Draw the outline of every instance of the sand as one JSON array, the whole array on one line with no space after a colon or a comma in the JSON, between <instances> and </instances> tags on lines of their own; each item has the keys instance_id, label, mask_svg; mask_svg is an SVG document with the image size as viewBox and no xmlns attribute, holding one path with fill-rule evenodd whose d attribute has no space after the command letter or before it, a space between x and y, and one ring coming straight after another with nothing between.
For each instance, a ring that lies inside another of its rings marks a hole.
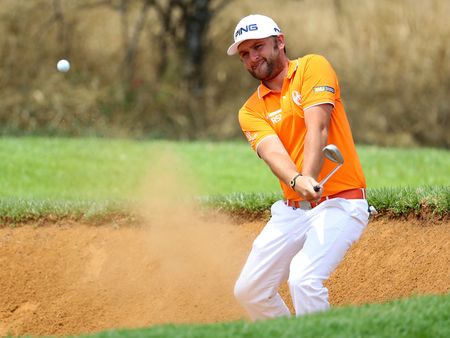
<instances>
[{"instance_id":1,"label":"sand","mask_svg":"<svg viewBox=\"0 0 450 338\"><path fill-rule=\"evenodd\" d=\"M216 216L192 222L192 215L176 213L167 223L152 226L149 218L143 226L115 222L99 226L70 221L30 223L15 227L7 226L0 228L0 335L72 335L95 332L115 328L138 328L164 323L208 323L246 319L245 313L232 297L233 284L247 255L254 238L264 225L266 220L250 222L235 222L224 216ZM383 217L371 221L361 239L351 249L327 283L330 294L330 302L334 306L380 302L421 294L446 294L450 289L450 221L393 220ZM281 292L288 302L289 295L284 285Z\"/></svg>"}]
</instances>

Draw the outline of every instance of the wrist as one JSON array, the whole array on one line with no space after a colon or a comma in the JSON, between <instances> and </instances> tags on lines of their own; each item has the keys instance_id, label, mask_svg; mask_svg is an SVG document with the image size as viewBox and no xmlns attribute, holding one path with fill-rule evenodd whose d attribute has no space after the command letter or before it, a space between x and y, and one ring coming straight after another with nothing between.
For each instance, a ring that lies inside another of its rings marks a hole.
<instances>
[{"instance_id":1,"label":"wrist","mask_svg":"<svg viewBox=\"0 0 450 338\"><path fill-rule=\"evenodd\" d=\"M291 188L294 190L295 190L296 180L301 176L303 175L300 173L297 174L291 179L289 183Z\"/></svg>"}]
</instances>

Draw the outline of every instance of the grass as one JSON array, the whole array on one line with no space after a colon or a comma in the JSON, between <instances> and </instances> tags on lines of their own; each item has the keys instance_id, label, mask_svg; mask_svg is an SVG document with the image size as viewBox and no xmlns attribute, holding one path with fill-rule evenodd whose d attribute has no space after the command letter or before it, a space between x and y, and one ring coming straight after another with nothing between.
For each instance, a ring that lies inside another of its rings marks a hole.
<instances>
[{"instance_id":1,"label":"grass","mask_svg":"<svg viewBox=\"0 0 450 338\"><path fill-rule=\"evenodd\" d=\"M81 199L106 199L122 197L131 195L131 191L143 174L143 170L150 160L148 156L150 147L140 143L123 140L83 139L31 138L2 138L0 145L0 183L1 197L12 197L32 199L51 199L55 200L66 199L76 200Z\"/></svg>"},{"instance_id":2,"label":"grass","mask_svg":"<svg viewBox=\"0 0 450 338\"><path fill-rule=\"evenodd\" d=\"M5 198L0 200L0 220L7 224L13 225L16 223L31 221L35 221L42 218L46 218L48 220L66 218L77 220L81 219L93 222L95 221L110 220L112 215L120 215L124 216L124 210L127 203L123 200L122 202L110 200L106 201L70 200L39 200L15 198Z\"/></svg>"},{"instance_id":3,"label":"grass","mask_svg":"<svg viewBox=\"0 0 450 338\"><path fill-rule=\"evenodd\" d=\"M136 337L161 338L166 337L189 338L266 338L281 337L286 338L347 337L382 338L380 337L437 338L450 336L450 295L443 296L425 296L395 301L383 304L372 304L359 307L350 307L336 308L329 311L297 318L282 318L252 323L240 321L236 322L201 325L166 325L136 330L113 330L87 336L94 338Z\"/></svg>"},{"instance_id":4,"label":"grass","mask_svg":"<svg viewBox=\"0 0 450 338\"><path fill-rule=\"evenodd\" d=\"M421 186L418 187L380 188L368 189L367 195L368 203L376 208L378 212L391 214L397 216L414 213L413 214L420 215L424 212L430 212L436 216L442 216L449 213L450 207L450 186ZM281 193L235 193L227 195L217 195L209 196L204 199L207 204L213 207L232 213L241 212L245 209L245 214L250 215L259 216L265 213L276 200L282 198Z\"/></svg>"},{"instance_id":5,"label":"grass","mask_svg":"<svg viewBox=\"0 0 450 338\"><path fill-rule=\"evenodd\" d=\"M144 142L115 139L14 138L2 138L0 144L0 198L9 197L47 199L101 199L128 198L133 196L142 179L162 153L169 151L175 152L182 160L186 171L183 175L190 174L196 177L200 185L199 190L202 194L220 194L264 192L279 192L278 182L262 160L257 157L245 142L223 142L219 143L205 142L180 143L164 141L150 141ZM384 148L369 146L359 146L358 151L366 175L367 183L370 188L389 188L427 186L448 186L450 181L448 177L450 166L450 151L439 149L417 148L412 149Z\"/></svg>"},{"instance_id":6,"label":"grass","mask_svg":"<svg viewBox=\"0 0 450 338\"><path fill-rule=\"evenodd\" d=\"M0 146L0 217L4 220L17 221L45 216L65 217L69 215L76 217L100 216L117 210L120 202L134 199L146 175L150 174L163 153L172 153L178 159L168 165L178 167L175 176L167 176L160 178L181 183L187 177L194 177L198 186L196 190L213 206L235 212L244 210L251 213L258 214L267 210L273 201L281 197L278 182L262 160L258 159L246 143L237 141L216 143L205 142L180 143L165 141L137 141L114 139L32 138L2 138ZM448 213L450 202L448 171L450 167L450 152L446 150L421 148L413 149L392 149L359 145L358 150L367 177L369 202L382 212L386 211L396 214L420 211L424 206L439 214Z\"/></svg>"},{"instance_id":7,"label":"grass","mask_svg":"<svg viewBox=\"0 0 450 338\"><path fill-rule=\"evenodd\" d=\"M369 190L368 195L368 199L369 203L375 206L379 211L386 212L390 212L397 215L413 213L418 214L422 211L431 212L439 215L448 214L450 209L450 186L431 186L409 187L396 189L394 188L381 188Z\"/></svg>"},{"instance_id":8,"label":"grass","mask_svg":"<svg viewBox=\"0 0 450 338\"><path fill-rule=\"evenodd\" d=\"M387 148L372 146L359 146L358 152L366 177L368 187L375 188L395 188L400 187L435 186L446 186L450 185L450 179L448 175L450 168L450 150L427 148Z\"/></svg>"},{"instance_id":9,"label":"grass","mask_svg":"<svg viewBox=\"0 0 450 338\"><path fill-rule=\"evenodd\" d=\"M185 171L182 175L190 174L197 177L199 182L203 182L199 188L202 193L229 193L233 191L254 191L275 190L277 186L275 178L266 179L268 173L262 162L255 158L248 146L242 142L220 143L180 143L160 141L145 142L111 139L74 139L52 138L2 138L0 145L0 197L14 197L44 199L94 199L128 198L133 196L138 186L162 153L175 152L184 162ZM181 175L172 179L182 179ZM259 171L262 175L253 175ZM247 166L249 172L244 171Z\"/></svg>"}]
</instances>

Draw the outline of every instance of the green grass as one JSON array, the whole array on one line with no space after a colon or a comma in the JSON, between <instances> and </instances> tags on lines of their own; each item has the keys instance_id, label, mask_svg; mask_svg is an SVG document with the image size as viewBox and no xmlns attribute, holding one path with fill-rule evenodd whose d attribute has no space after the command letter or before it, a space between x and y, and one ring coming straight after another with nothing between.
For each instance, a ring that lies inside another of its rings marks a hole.
<instances>
[{"instance_id":1,"label":"green grass","mask_svg":"<svg viewBox=\"0 0 450 338\"><path fill-rule=\"evenodd\" d=\"M15 221L45 215L59 216L104 214L117 209L117 202L135 199L143 180L164 153L172 153L178 160L167 165L176 167L175 175L160 178L182 183L187 177L194 177L198 186L196 190L200 196L209 196L208 201L218 207L232 211L245 210L254 213L260 213L267 209L274 200L281 197L278 182L262 160L255 155L246 142L193 142L187 143L164 141L138 141L114 139L76 139L27 137L23 138L2 138L0 144L0 217ZM424 205L441 214L449 211L450 199L448 172L450 168L450 152L442 149L392 149L367 146L359 146L358 151L367 177L369 201L381 211L389 211L395 214L420 210Z\"/></svg>"},{"instance_id":2,"label":"green grass","mask_svg":"<svg viewBox=\"0 0 450 338\"><path fill-rule=\"evenodd\" d=\"M2 138L0 142L0 197L11 197L37 199L108 199L129 196L138 182L150 160L149 153L151 146L140 143L123 140L83 139L26 138Z\"/></svg>"},{"instance_id":3,"label":"green grass","mask_svg":"<svg viewBox=\"0 0 450 338\"><path fill-rule=\"evenodd\" d=\"M372 146L358 146L358 152L366 177L368 187L375 188L391 188L412 186L413 187L428 185L433 186L450 186L450 151L442 149L422 148L384 148Z\"/></svg>"},{"instance_id":4,"label":"green grass","mask_svg":"<svg viewBox=\"0 0 450 338\"><path fill-rule=\"evenodd\" d=\"M448 214L450 210L450 185L445 186L422 186L418 187L392 188L383 188L373 189L368 191L368 199L369 203L375 206L380 212L390 212L395 215L398 215L412 213L418 214L422 211L431 212L440 215L447 213Z\"/></svg>"},{"instance_id":5,"label":"green grass","mask_svg":"<svg viewBox=\"0 0 450 338\"><path fill-rule=\"evenodd\" d=\"M404 300L399 300L383 304L372 304L359 307L352 307L336 308L329 311L297 318L282 318L252 323L242 321L236 322L202 325L170 325L156 326L151 328L134 330L112 330L93 335L85 336L95 338L135 337L160 338L170 337L185 338L269 338L279 337L294 338L340 337L344 338L357 337L366 338L370 337L421 338L442 338L450 336L450 295L443 296L431 296L415 297Z\"/></svg>"},{"instance_id":6,"label":"green grass","mask_svg":"<svg viewBox=\"0 0 450 338\"><path fill-rule=\"evenodd\" d=\"M279 192L278 182L262 160L257 157L245 142L224 142L218 143L204 142L181 143L161 141L151 141L143 142L127 140L109 139L20 138L1 138L0 146L0 197L6 197L64 199L105 199L131 197L142 178L163 151L171 150L176 153L183 162L186 170L197 178L200 185L199 190L204 194L228 194L238 192L248 193L259 192ZM448 175L450 168L450 150L419 148L409 149L383 148L368 146L359 146L358 150L369 187L374 188L435 185L448 186L450 182Z\"/></svg>"},{"instance_id":7,"label":"green grass","mask_svg":"<svg viewBox=\"0 0 450 338\"><path fill-rule=\"evenodd\" d=\"M430 212L437 216L441 216L449 213L450 207L450 186L423 186L417 187L382 188L368 189L367 195L368 203L376 208L378 212L383 213L387 212L393 215L401 215L413 213L419 215L423 212ZM210 206L229 212L241 212L245 211L245 214L259 216L265 213L276 200L282 198L281 193L235 193L226 195L214 195L205 197L204 200Z\"/></svg>"},{"instance_id":8,"label":"green grass","mask_svg":"<svg viewBox=\"0 0 450 338\"><path fill-rule=\"evenodd\" d=\"M173 152L183 163L184 172L172 179L182 180L184 175L196 176L199 183L198 190L202 193L229 193L235 191L255 192L278 189L276 180L270 176L262 161L258 160L246 144L242 142L218 143L181 143L161 141L141 142L137 141L104 139L22 138L2 138L0 144L0 197L13 197L47 199L97 199L128 198L133 196L142 179L162 154L168 151Z\"/></svg>"},{"instance_id":9,"label":"green grass","mask_svg":"<svg viewBox=\"0 0 450 338\"><path fill-rule=\"evenodd\" d=\"M116 201L110 200L106 201L70 200L40 200L13 198L5 198L0 200L0 220L7 224L13 225L20 222L34 221L44 217L49 220L57 220L63 218L68 218L76 220L81 219L92 222L100 222L103 220L111 221L111 215L118 215L125 217L127 201ZM130 218L133 215L129 214Z\"/></svg>"}]
</instances>

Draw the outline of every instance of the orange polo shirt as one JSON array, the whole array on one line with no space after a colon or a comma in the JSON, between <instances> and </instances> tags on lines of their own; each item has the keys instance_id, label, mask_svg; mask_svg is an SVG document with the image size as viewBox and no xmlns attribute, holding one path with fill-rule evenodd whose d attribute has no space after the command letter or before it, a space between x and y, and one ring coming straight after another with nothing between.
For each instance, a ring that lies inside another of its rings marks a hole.
<instances>
[{"instance_id":1,"label":"orange polo shirt","mask_svg":"<svg viewBox=\"0 0 450 338\"><path fill-rule=\"evenodd\" d=\"M341 152L344 158L344 164L327 182L324 186L323 196L328 196L349 189L366 187L365 178L356 150L350 128L341 99L338 81L333 68L325 58L319 55L309 55L290 61L288 71L281 92L273 92L262 83L239 111L239 120L241 128L255 152L259 143L266 137L274 135L278 136L300 173L302 170L304 143L307 130L304 118L304 110L316 105L329 103L333 105L328 133L328 144L335 144ZM280 179L280 184L286 199L295 200L303 199ZM324 158L324 164L317 180L320 182L337 164Z\"/></svg>"}]
</instances>

